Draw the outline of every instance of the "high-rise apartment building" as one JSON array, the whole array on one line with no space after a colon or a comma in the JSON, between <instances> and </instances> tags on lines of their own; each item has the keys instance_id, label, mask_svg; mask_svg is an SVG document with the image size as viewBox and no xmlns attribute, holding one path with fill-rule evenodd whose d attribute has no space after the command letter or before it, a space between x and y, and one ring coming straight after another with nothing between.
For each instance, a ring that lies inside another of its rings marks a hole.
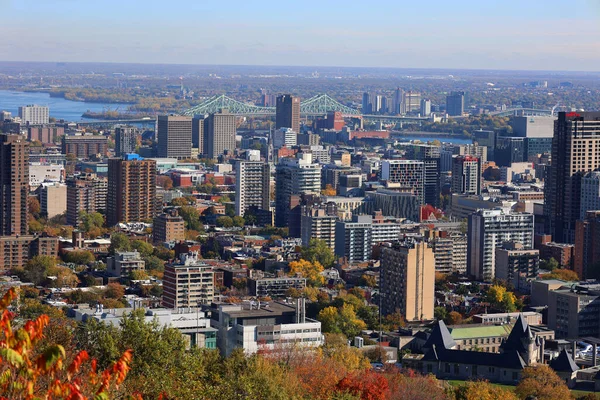
<instances>
[{"instance_id":1,"label":"high-rise apartment building","mask_svg":"<svg viewBox=\"0 0 600 400\"><path fill-rule=\"evenodd\" d=\"M295 133L300 133L300 98L288 94L284 95L278 96L276 102L276 129L283 128L291 128Z\"/></svg>"},{"instance_id":2,"label":"high-rise apartment building","mask_svg":"<svg viewBox=\"0 0 600 400\"><path fill-rule=\"evenodd\" d=\"M27 200L29 190L29 179L28 144L24 137L19 135L5 134L0 134L0 236L5 236L28 235Z\"/></svg>"},{"instance_id":3,"label":"high-rise apartment building","mask_svg":"<svg viewBox=\"0 0 600 400\"><path fill-rule=\"evenodd\" d=\"M132 157L128 159L109 159L108 170L107 226L113 226L120 222L140 222L153 220L156 210L156 160L145 160L138 157Z\"/></svg>"},{"instance_id":4,"label":"high-rise apartment building","mask_svg":"<svg viewBox=\"0 0 600 400\"><path fill-rule=\"evenodd\" d=\"M544 212L547 223L546 230L556 242L573 243L575 239L575 224L581 215L581 182L583 174L600 168L600 112L592 112L570 113L560 112L555 127L552 145L551 163L545 182L545 193Z\"/></svg>"},{"instance_id":5,"label":"high-rise apartment building","mask_svg":"<svg viewBox=\"0 0 600 400\"><path fill-rule=\"evenodd\" d=\"M425 165L423 161L409 160L385 160L381 162L380 173L381 179L398 184L402 187L407 188L412 188L416 193L421 204L424 204L424 195Z\"/></svg>"},{"instance_id":6,"label":"high-rise apartment building","mask_svg":"<svg viewBox=\"0 0 600 400\"><path fill-rule=\"evenodd\" d=\"M137 139L139 134L137 128L130 126L119 126L115 128L115 154L117 157L121 157L127 154L136 152L137 143Z\"/></svg>"},{"instance_id":7,"label":"high-rise apartment building","mask_svg":"<svg viewBox=\"0 0 600 400\"><path fill-rule=\"evenodd\" d=\"M368 215L355 215L351 221L338 221L335 227L335 253L337 257L344 257L348 263L363 262L371 260L372 256L372 217Z\"/></svg>"},{"instance_id":8,"label":"high-rise apartment building","mask_svg":"<svg viewBox=\"0 0 600 400\"><path fill-rule=\"evenodd\" d=\"M185 116L165 115L159 115L157 125L158 130L157 134L158 142L158 157L165 158L170 158L185 159L191 157L192 139L192 117Z\"/></svg>"},{"instance_id":9,"label":"high-rise apartment building","mask_svg":"<svg viewBox=\"0 0 600 400\"><path fill-rule=\"evenodd\" d=\"M412 159L423 161L424 171L423 189L424 191L424 203L438 207L440 202L440 196L441 190L440 185L441 157L440 146L419 144L421 145L414 144L407 149L407 156Z\"/></svg>"},{"instance_id":10,"label":"high-rise apartment building","mask_svg":"<svg viewBox=\"0 0 600 400\"><path fill-rule=\"evenodd\" d=\"M175 264L167 264L165 268L163 282L163 292L162 305L167 308L176 309L180 308L197 307L204 304L209 304L213 301L214 295L214 274L212 266L207 264L194 253L183 255L181 261Z\"/></svg>"},{"instance_id":11,"label":"high-rise apartment building","mask_svg":"<svg viewBox=\"0 0 600 400\"><path fill-rule=\"evenodd\" d=\"M496 276L496 248L507 242L521 243L524 250L533 249L534 214L522 213L515 213L500 208L490 210L479 210L468 217L468 239L467 272L476 279L491 282Z\"/></svg>"},{"instance_id":12,"label":"high-rise apartment building","mask_svg":"<svg viewBox=\"0 0 600 400\"><path fill-rule=\"evenodd\" d=\"M185 223L182 217L177 212L174 208L154 217L152 233L153 235L153 240L155 244L159 244L167 242L176 242L185 240Z\"/></svg>"},{"instance_id":13,"label":"high-rise apartment building","mask_svg":"<svg viewBox=\"0 0 600 400\"><path fill-rule=\"evenodd\" d=\"M108 137L101 135L84 135L68 136L62 136L62 153L66 155L72 154L79 158L90 158L97 155L106 156L108 151Z\"/></svg>"},{"instance_id":14,"label":"high-rise apartment building","mask_svg":"<svg viewBox=\"0 0 600 400\"><path fill-rule=\"evenodd\" d=\"M227 150L234 151L236 147L236 115L228 113L228 110L221 110L220 112L211 114L204 120L204 124L205 140L204 144L205 148L205 153L208 158L216 159Z\"/></svg>"},{"instance_id":15,"label":"high-rise apartment building","mask_svg":"<svg viewBox=\"0 0 600 400\"><path fill-rule=\"evenodd\" d=\"M597 268L600 261L600 210L591 210L586 212L584 218L576 222L576 226L574 260L574 269L582 280L591 277L597 277L598 271L592 271L593 268Z\"/></svg>"},{"instance_id":16,"label":"high-rise apartment building","mask_svg":"<svg viewBox=\"0 0 600 400\"><path fill-rule=\"evenodd\" d=\"M238 161L236 164L236 215L243 216L250 207L257 207L263 210L269 210L271 198L271 172L269 163L258 161Z\"/></svg>"},{"instance_id":17,"label":"high-rise apartment building","mask_svg":"<svg viewBox=\"0 0 600 400\"><path fill-rule=\"evenodd\" d=\"M513 285L516 290L522 293L529 293L530 282L538 277L540 255L538 249L524 249L522 243L507 242L495 250L496 266L496 277Z\"/></svg>"},{"instance_id":18,"label":"high-rise apartment building","mask_svg":"<svg viewBox=\"0 0 600 400\"><path fill-rule=\"evenodd\" d=\"M291 197L295 195L312 193L319 194L321 189L321 165L313 162L312 154L308 153L298 153L295 158L282 158L276 168L276 176L275 180L276 184L276 225L280 227L287 226L291 207Z\"/></svg>"},{"instance_id":19,"label":"high-rise apartment building","mask_svg":"<svg viewBox=\"0 0 600 400\"><path fill-rule=\"evenodd\" d=\"M307 211L307 215L301 216L301 237L303 246L308 247L311 239L316 239L323 240L333 250L335 246L336 238L336 223L338 219L337 215L333 215L327 212L327 210L323 208L314 208Z\"/></svg>"},{"instance_id":20,"label":"high-rise apartment building","mask_svg":"<svg viewBox=\"0 0 600 400\"><path fill-rule=\"evenodd\" d=\"M460 116L464 113L465 97L465 92L454 91L446 97L446 113L450 116Z\"/></svg>"},{"instance_id":21,"label":"high-rise apartment building","mask_svg":"<svg viewBox=\"0 0 600 400\"><path fill-rule=\"evenodd\" d=\"M44 144L51 144L55 143L65 134L64 127L60 126L50 125L32 125L27 127L27 134L28 140L33 141L38 141Z\"/></svg>"},{"instance_id":22,"label":"high-rise apartment building","mask_svg":"<svg viewBox=\"0 0 600 400\"><path fill-rule=\"evenodd\" d=\"M488 148L486 146L475 144L467 144L463 145L453 146L453 154L458 155L464 156L468 155L476 157L479 159L481 164L485 164L487 161Z\"/></svg>"},{"instance_id":23,"label":"high-rise apartment building","mask_svg":"<svg viewBox=\"0 0 600 400\"><path fill-rule=\"evenodd\" d=\"M67 186L67 224L74 226L78 226L80 219L80 212L90 213L95 212L105 213L106 207L108 188L108 182L107 178L99 177L95 174L89 173L69 177L66 182Z\"/></svg>"},{"instance_id":24,"label":"high-rise apartment building","mask_svg":"<svg viewBox=\"0 0 600 400\"><path fill-rule=\"evenodd\" d=\"M481 193L481 166L480 161L477 157L469 156L457 156L453 158L452 165L452 193L478 195Z\"/></svg>"},{"instance_id":25,"label":"high-rise apartment building","mask_svg":"<svg viewBox=\"0 0 600 400\"><path fill-rule=\"evenodd\" d=\"M40 124L49 124L49 107L45 106L33 105L28 105L26 106L22 106L18 108L18 114L21 119L22 123L27 124L33 125Z\"/></svg>"},{"instance_id":26,"label":"high-rise apartment building","mask_svg":"<svg viewBox=\"0 0 600 400\"><path fill-rule=\"evenodd\" d=\"M67 208L67 186L58 182L54 182L50 183L46 183L42 184L39 191L40 197L41 214L50 219L58 215L65 213Z\"/></svg>"},{"instance_id":27,"label":"high-rise apartment building","mask_svg":"<svg viewBox=\"0 0 600 400\"><path fill-rule=\"evenodd\" d=\"M425 321L434 319L434 291L435 261L433 252L426 241L407 240L395 243L387 247L382 247L381 254L381 302L382 314L388 315L397 311L405 317L407 321Z\"/></svg>"}]
</instances>

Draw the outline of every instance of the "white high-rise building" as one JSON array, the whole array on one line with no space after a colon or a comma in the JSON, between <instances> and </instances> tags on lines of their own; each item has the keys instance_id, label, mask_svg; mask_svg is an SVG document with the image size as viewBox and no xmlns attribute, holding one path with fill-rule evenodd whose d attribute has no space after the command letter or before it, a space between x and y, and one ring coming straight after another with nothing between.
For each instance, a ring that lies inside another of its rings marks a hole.
<instances>
[{"instance_id":1,"label":"white high-rise building","mask_svg":"<svg viewBox=\"0 0 600 400\"><path fill-rule=\"evenodd\" d=\"M452 167L452 193L462 194L479 195L481 191L481 166L480 161L477 157L467 156L458 156L453 158Z\"/></svg>"},{"instance_id":2,"label":"white high-rise building","mask_svg":"<svg viewBox=\"0 0 600 400\"><path fill-rule=\"evenodd\" d=\"M600 210L600 171L593 171L586 174L581 180L580 216L580 219L585 219L587 210L588 211Z\"/></svg>"},{"instance_id":3,"label":"white high-rise building","mask_svg":"<svg viewBox=\"0 0 600 400\"><path fill-rule=\"evenodd\" d=\"M270 206L270 196L271 192L270 187L270 164L259 161L238 161L236 165L236 215L243 216L248 209L254 206L264 210L269 210Z\"/></svg>"},{"instance_id":4,"label":"white high-rise building","mask_svg":"<svg viewBox=\"0 0 600 400\"><path fill-rule=\"evenodd\" d=\"M18 108L19 116L24 124L25 123L32 125L45 124L49 123L49 106L30 105L22 106Z\"/></svg>"},{"instance_id":5,"label":"white high-rise building","mask_svg":"<svg viewBox=\"0 0 600 400\"><path fill-rule=\"evenodd\" d=\"M534 215L526 213L513 213L506 209L499 208L490 210L479 210L468 217L468 239L467 272L476 279L491 282L496 277L495 270L496 263L495 256L495 250L500 247L506 242L512 242L521 243L525 250L533 248L534 225Z\"/></svg>"},{"instance_id":6,"label":"white high-rise building","mask_svg":"<svg viewBox=\"0 0 600 400\"><path fill-rule=\"evenodd\" d=\"M297 133L290 128L284 128L277 129L273 134L273 145L276 150L284 146L289 148L297 145Z\"/></svg>"},{"instance_id":7,"label":"white high-rise building","mask_svg":"<svg viewBox=\"0 0 600 400\"><path fill-rule=\"evenodd\" d=\"M282 158L276 168L276 226L287 226L289 217L291 196L310 193L315 194L319 194L321 190L321 165L313 162L313 158L311 153L298 153L295 158Z\"/></svg>"}]
</instances>

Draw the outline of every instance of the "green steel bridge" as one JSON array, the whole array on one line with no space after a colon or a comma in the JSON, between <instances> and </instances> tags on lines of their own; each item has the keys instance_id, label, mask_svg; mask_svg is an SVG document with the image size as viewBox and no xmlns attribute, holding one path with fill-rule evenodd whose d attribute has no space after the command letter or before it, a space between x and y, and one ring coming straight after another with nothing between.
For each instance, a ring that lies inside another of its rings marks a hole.
<instances>
[{"instance_id":1,"label":"green steel bridge","mask_svg":"<svg viewBox=\"0 0 600 400\"><path fill-rule=\"evenodd\" d=\"M231 113L237 115L251 116L256 115L275 115L275 107L270 107L258 106L242 102L223 95L218 95L207 99L196 106L182 112L182 115L190 116L197 115L203 115L217 112L222 109L227 109ZM300 111L303 116L311 116L324 115L331 111L339 111L345 116L361 116L360 111L346 106L340 103L326 94L320 94L301 102Z\"/></svg>"}]
</instances>

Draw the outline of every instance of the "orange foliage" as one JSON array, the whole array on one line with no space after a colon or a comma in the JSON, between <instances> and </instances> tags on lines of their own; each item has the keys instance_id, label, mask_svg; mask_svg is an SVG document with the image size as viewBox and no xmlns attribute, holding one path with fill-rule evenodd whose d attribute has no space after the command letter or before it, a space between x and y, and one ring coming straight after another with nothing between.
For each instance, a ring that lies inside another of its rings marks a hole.
<instances>
[{"instance_id":1,"label":"orange foliage","mask_svg":"<svg viewBox=\"0 0 600 400\"><path fill-rule=\"evenodd\" d=\"M44 348L40 348L44 337L44 330L50 321L48 315L42 315L34 320L27 321L23 327L13 331L12 322L16 315L9 310L10 303L17 297L15 290L11 288L0 301L0 310L2 314L0 321L0 387L1 399L32 399L36 398L65 399L109 398L109 391L122 384L131 368L132 353L129 349L107 370L98 373L96 360L90 359L86 351L79 352L65 370L64 366L67 357L64 347L58 344L50 344Z\"/></svg>"},{"instance_id":2,"label":"orange foliage","mask_svg":"<svg viewBox=\"0 0 600 400\"><path fill-rule=\"evenodd\" d=\"M349 375L343 378L336 386L337 390L341 392L348 392L356 396L360 396L361 400L382 400L386 399L389 386L387 379L382 375L375 372L369 371Z\"/></svg>"}]
</instances>

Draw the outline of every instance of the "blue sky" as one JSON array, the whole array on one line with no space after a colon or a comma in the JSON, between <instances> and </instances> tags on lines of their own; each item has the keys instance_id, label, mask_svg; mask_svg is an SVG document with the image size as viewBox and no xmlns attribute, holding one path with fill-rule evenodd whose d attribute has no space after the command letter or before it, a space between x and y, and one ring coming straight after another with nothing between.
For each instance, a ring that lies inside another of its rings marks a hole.
<instances>
[{"instance_id":1,"label":"blue sky","mask_svg":"<svg viewBox=\"0 0 600 400\"><path fill-rule=\"evenodd\" d=\"M203 0L119 0L0 0L2 19L0 26L0 61L63 61L224 64L394 67L583 70L600 71L600 0L481 0L477 1L443 0L416 1L390 0L369 1L307 0L231 0L227 1Z\"/></svg>"}]
</instances>

